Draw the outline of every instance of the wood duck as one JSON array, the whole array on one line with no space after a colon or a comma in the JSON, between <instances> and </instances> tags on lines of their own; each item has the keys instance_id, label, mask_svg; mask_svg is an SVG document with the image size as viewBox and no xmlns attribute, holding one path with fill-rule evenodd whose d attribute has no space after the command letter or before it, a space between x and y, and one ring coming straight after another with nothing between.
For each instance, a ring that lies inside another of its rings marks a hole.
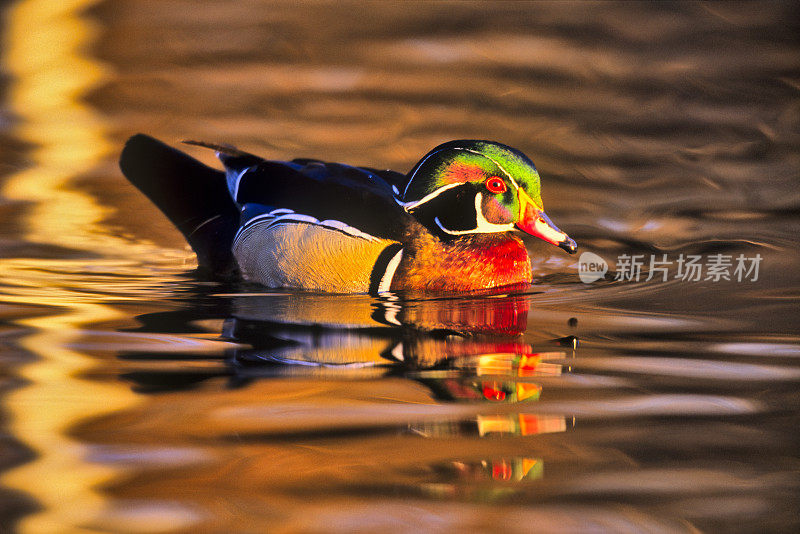
<instances>
[{"instance_id":1,"label":"wood duck","mask_svg":"<svg viewBox=\"0 0 800 534\"><path fill-rule=\"evenodd\" d=\"M526 286L532 279L531 263L523 243L512 231L516 228L574 254L577 245L545 216L540 195L540 177L531 160L516 149L491 141L463 140L447 142L428 152L407 174L301 158L288 162L266 160L235 148L192 141L184 142L214 149L226 170L215 170L149 136L138 134L128 139L119 163L126 177L148 196L181 231L197 254L199 267L219 276L238 274L244 279L272 288L290 288L339 293L415 291L431 292L470 291L511 286Z\"/></svg>"}]
</instances>

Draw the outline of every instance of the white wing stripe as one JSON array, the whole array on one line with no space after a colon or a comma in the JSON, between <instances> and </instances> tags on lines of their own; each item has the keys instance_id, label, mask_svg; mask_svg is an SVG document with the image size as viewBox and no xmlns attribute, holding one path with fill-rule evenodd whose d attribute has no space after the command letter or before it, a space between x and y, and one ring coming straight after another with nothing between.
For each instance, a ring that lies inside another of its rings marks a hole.
<instances>
[{"instance_id":1,"label":"white wing stripe","mask_svg":"<svg viewBox=\"0 0 800 534\"><path fill-rule=\"evenodd\" d=\"M306 215L295 213L291 213L274 217L273 221L269 224L274 224L278 223L282 221L297 222L306 222L312 224L316 224L320 222L314 217Z\"/></svg>"},{"instance_id":2,"label":"white wing stripe","mask_svg":"<svg viewBox=\"0 0 800 534\"><path fill-rule=\"evenodd\" d=\"M234 201L238 203L238 193L241 180L246 173L254 167L248 167L236 173L229 171L227 176L229 189L230 192Z\"/></svg>"},{"instance_id":3,"label":"white wing stripe","mask_svg":"<svg viewBox=\"0 0 800 534\"><path fill-rule=\"evenodd\" d=\"M268 213L259 215L247 221L240 229L236 236L245 229L259 222L266 222L269 228L281 225L297 223L304 223L331 229L339 231L351 236L375 242L380 240L378 238L366 233L341 221L328 219L320 222L316 217L296 213L289 209L281 208Z\"/></svg>"}]
</instances>

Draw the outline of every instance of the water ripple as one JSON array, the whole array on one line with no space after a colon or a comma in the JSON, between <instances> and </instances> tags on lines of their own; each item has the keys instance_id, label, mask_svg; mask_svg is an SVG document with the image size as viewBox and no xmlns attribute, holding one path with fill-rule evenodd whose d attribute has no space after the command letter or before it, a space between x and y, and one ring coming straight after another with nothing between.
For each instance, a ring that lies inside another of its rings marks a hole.
<instances>
[{"instance_id":1,"label":"water ripple","mask_svg":"<svg viewBox=\"0 0 800 534\"><path fill-rule=\"evenodd\" d=\"M570 364L577 369L582 370L606 371L692 378L699 378L707 380L746 381L795 381L800 380L800 369L792 367L699 360L663 357L655 358L628 356L624 357L605 357L571 360Z\"/></svg>"}]
</instances>

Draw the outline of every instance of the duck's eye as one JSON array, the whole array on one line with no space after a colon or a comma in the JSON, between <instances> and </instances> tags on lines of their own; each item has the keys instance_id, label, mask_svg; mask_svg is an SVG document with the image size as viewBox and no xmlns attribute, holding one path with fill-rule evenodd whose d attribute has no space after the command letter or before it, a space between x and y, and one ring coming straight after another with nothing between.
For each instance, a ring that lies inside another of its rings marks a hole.
<instances>
[{"instance_id":1,"label":"duck's eye","mask_svg":"<svg viewBox=\"0 0 800 534\"><path fill-rule=\"evenodd\" d=\"M504 193L507 189L506 185L504 181L498 177L491 177L486 180L485 185L488 191L495 194Z\"/></svg>"}]
</instances>

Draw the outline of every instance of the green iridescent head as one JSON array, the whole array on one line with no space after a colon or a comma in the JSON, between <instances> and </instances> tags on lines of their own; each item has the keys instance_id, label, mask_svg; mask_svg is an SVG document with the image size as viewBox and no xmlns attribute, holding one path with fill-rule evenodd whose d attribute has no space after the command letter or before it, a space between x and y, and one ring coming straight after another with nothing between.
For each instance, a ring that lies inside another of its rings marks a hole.
<instances>
[{"instance_id":1,"label":"green iridescent head","mask_svg":"<svg viewBox=\"0 0 800 534\"><path fill-rule=\"evenodd\" d=\"M513 230L515 226L525 232L539 237L572 253L576 251L576 245L566 234L557 229L544 213L541 197L540 177L532 161L520 151L497 142L470 140L458 140L439 145L423 157L409 173L409 181L398 202L422 223L443 237L452 237L467 234L503 232Z\"/></svg>"}]
</instances>

